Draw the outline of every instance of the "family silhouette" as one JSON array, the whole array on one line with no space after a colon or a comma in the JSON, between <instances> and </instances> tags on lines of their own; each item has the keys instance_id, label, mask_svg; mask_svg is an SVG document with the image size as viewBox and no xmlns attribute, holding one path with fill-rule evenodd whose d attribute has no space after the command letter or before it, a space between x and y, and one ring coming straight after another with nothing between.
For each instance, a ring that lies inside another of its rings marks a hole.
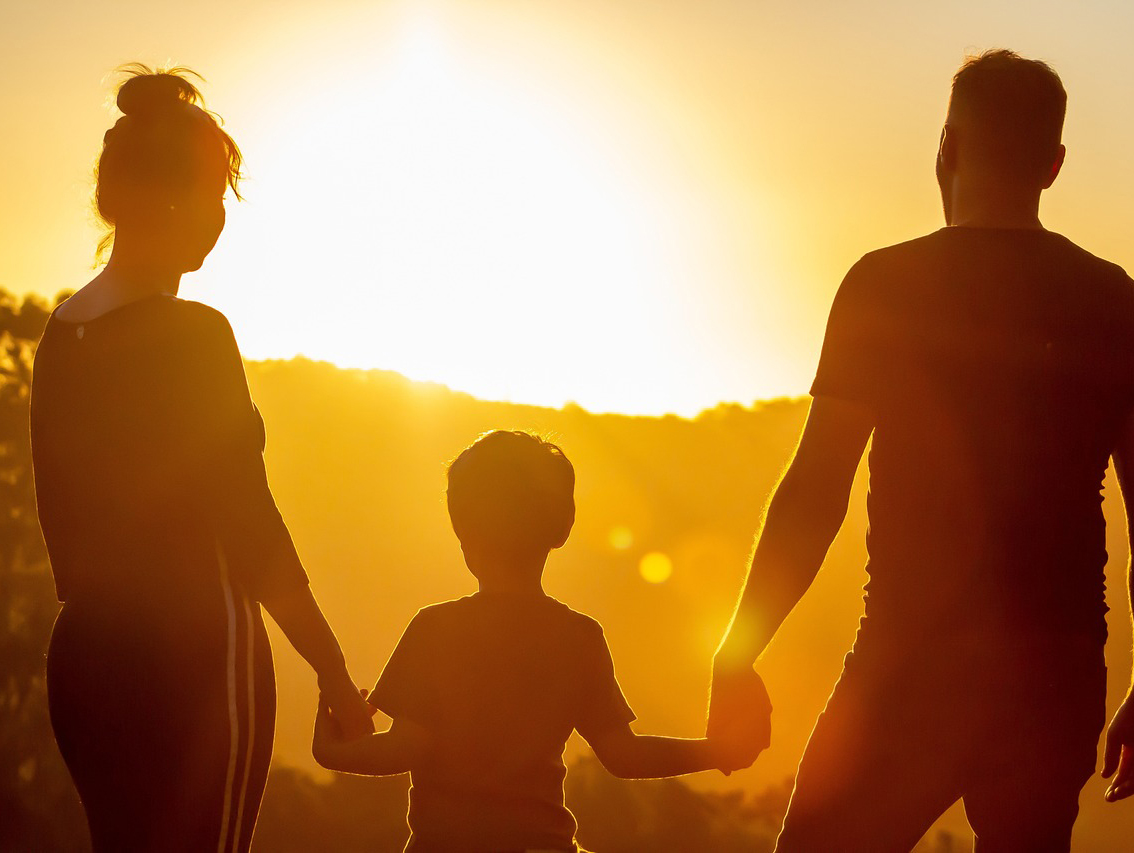
<instances>
[{"instance_id":1,"label":"family silhouette","mask_svg":"<svg viewBox=\"0 0 1134 853\"><path fill-rule=\"evenodd\" d=\"M970 59L956 72L935 162L946 226L926 236L867 254L849 270L834 299L800 443L769 502L733 619L715 655L705 738L686 739L637 734L600 623L545 594L541 581L550 553L566 543L575 520L575 471L562 448L530 432L496 430L477 437L447 467L446 507L477 593L421 609L406 628L373 690L359 690L313 592L264 474L264 423L251 399L233 332L220 312L178 296L182 275L200 268L224 228L226 192L239 198L241 151L202 102L191 71L130 66L116 99L123 116L105 135L97 169L96 208L108 228L103 271L52 312L37 350L32 380L31 429L37 507L60 602L46 666L54 736L83 803L94 851L248 851L272 753L276 683L261 610L266 610L319 679L312 752L324 768L360 775L411 774L408 851L579 852L575 819L564 803L564 745L576 730L611 774L630 779L746 769L771 742L772 704L757 671L759 657L812 582L845 516L856 471L869 444L868 581L858 635L800 761L777 851L909 851L947 808L962 800L979 851L1069 851L1081 788L1095 771L1106 710L1103 478L1113 459L1129 521L1134 503L1134 284L1121 269L1040 225L1039 200L1061 171L1066 92L1049 65L997 49ZM1111 802L1134 794L1134 700L1127 697L1110 723L1102 761ZM373 728L377 710L392 718L386 732Z\"/></svg>"}]
</instances>

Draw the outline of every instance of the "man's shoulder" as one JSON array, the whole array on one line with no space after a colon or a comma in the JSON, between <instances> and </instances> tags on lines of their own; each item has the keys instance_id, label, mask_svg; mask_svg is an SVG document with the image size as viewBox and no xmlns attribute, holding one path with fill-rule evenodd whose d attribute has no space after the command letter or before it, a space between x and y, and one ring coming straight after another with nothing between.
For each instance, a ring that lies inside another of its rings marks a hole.
<instances>
[{"instance_id":1,"label":"man's shoulder","mask_svg":"<svg viewBox=\"0 0 1134 853\"><path fill-rule=\"evenodd\" d=\"M1051 266L1072 273L1077 280L1088 280L1113 289L1119 294L1134 298L1134 284L1123 267L1090 252L1060 233L1044 229L992 229L957 227L943 227L927 234L867 252L851 268L847 278L864 285L872 281L888 280L900 273L905 281L911 273L949 268L960 257L981 256L991 243L1007 243L1017 250L1042 257Z\"/></svg>"},{"instance_id":2,"label":"man's shoulder","mask_svg":"<svg viewBox=\"0 0 1134 853\"><path fill-rule=\"evenodd\" d=\"M1047 232L1063 253L1071 260L1080 264L1084 267L1092 269L1099 278L1112 280L1117 286L1134 291L1134 285L1125 269L1116 263L1096 255L1074 242L1065 236L1056 232Z\"/></svg>"},{"instance_id":3,"label":"man's shoulder","mask_svg":"<svg viewBox=\"0 0 1134 853\"><path fill-rule=\"evenodd\" d=\"M929 233L870 251L863 255L855 265L855 269L870 271L913 262L927 262L939 255L947 244L946 229L942 228Z\"/></svg>"}]
</instances>

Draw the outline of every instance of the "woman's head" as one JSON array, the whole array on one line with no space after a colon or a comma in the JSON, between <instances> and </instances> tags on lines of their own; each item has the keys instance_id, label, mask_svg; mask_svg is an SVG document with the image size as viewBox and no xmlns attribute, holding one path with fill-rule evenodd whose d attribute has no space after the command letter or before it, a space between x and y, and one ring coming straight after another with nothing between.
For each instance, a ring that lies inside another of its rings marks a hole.
<instances>
[{"instance_id":1,"label":"woman's head","mask_svg":"<svg viewBox=\"0 0 1134 853\"><path fill-rule=\"evenodd\" d=\"M238 196L242 157L234 141L222 129L216 117L199 106L201 94L188 77L194 73L181 67L154 71L139 63L121 69L130 74L117 91L117 105L124 115L106 132L96 174L95 208L110 230L100 246L100 253L128 231L147 235L147 245L157 245L182 272L198 268L214 244L224 224L223 196L228 187Z\"/></svg>"}]
</instances>

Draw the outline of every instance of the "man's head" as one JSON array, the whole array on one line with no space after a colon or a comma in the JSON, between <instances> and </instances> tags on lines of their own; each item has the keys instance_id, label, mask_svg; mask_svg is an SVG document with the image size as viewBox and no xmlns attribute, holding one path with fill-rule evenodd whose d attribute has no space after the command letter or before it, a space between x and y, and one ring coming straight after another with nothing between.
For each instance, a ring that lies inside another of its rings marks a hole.
<instances>
[{"instance_id":1,"label":"man's head","mask_svg":"<svg viewBox=\"0 0 1134 853\"><path fill-rule=\"evenodd\" d=\"M529 562L546 557L547 552L565 543L574 521L574 468L559 447L527 432L498 430L483 435L454 459L448 470L447 503L453 528L468 558L471 553L503 562Z\"/></svg>"},{"instance_id":2,"label":"man's head","mask_svg":"<svg viewBox=\"0 0 1134 853\"><path fill-rule=\"evenodd\" d=\"M1003 188L1016 188L1023 192L1036 192L1052 185L1062 163L1064 150L1060 142L1067 97L1059 76L1042 61L1026 59L1009 50L998 49L987 51L966 61L954 76L947 119L938 155L937 172L945 199L947 216L950 202L946 184L959 169L963 169L976 179Z\"/></svg>"}]
</instances>

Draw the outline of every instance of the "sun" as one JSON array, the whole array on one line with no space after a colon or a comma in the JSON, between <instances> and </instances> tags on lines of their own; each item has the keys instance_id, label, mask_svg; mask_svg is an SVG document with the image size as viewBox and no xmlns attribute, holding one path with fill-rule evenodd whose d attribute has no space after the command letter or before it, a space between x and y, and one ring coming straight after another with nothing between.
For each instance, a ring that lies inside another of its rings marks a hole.
<instances>
[{"instance_id":1,"label":"sun","mask_svg":"<svg viewBox=\"0 0 1134 853\"><path fill-rule=\"evenodd\" d=\"M635 131L608 115L590 114L584 101L532 84L522 72L463 54L433 22L417 20L388 49L318 84L310 81L278 108L265 108L245 147L251 175L246 204L230 205L230 224L195 294L229 314L247 358L282 357L300 353L346 366L388 368L489 398L553 405L576 401L597 411L696 410L680 402L681 389L690 382L690 353L699 346L688 323L698 294L688 286L692 261L684 244L697 229L681 218L698 213L680 188L657 179L635 160Z\"/></svg>"}]
</instances>

